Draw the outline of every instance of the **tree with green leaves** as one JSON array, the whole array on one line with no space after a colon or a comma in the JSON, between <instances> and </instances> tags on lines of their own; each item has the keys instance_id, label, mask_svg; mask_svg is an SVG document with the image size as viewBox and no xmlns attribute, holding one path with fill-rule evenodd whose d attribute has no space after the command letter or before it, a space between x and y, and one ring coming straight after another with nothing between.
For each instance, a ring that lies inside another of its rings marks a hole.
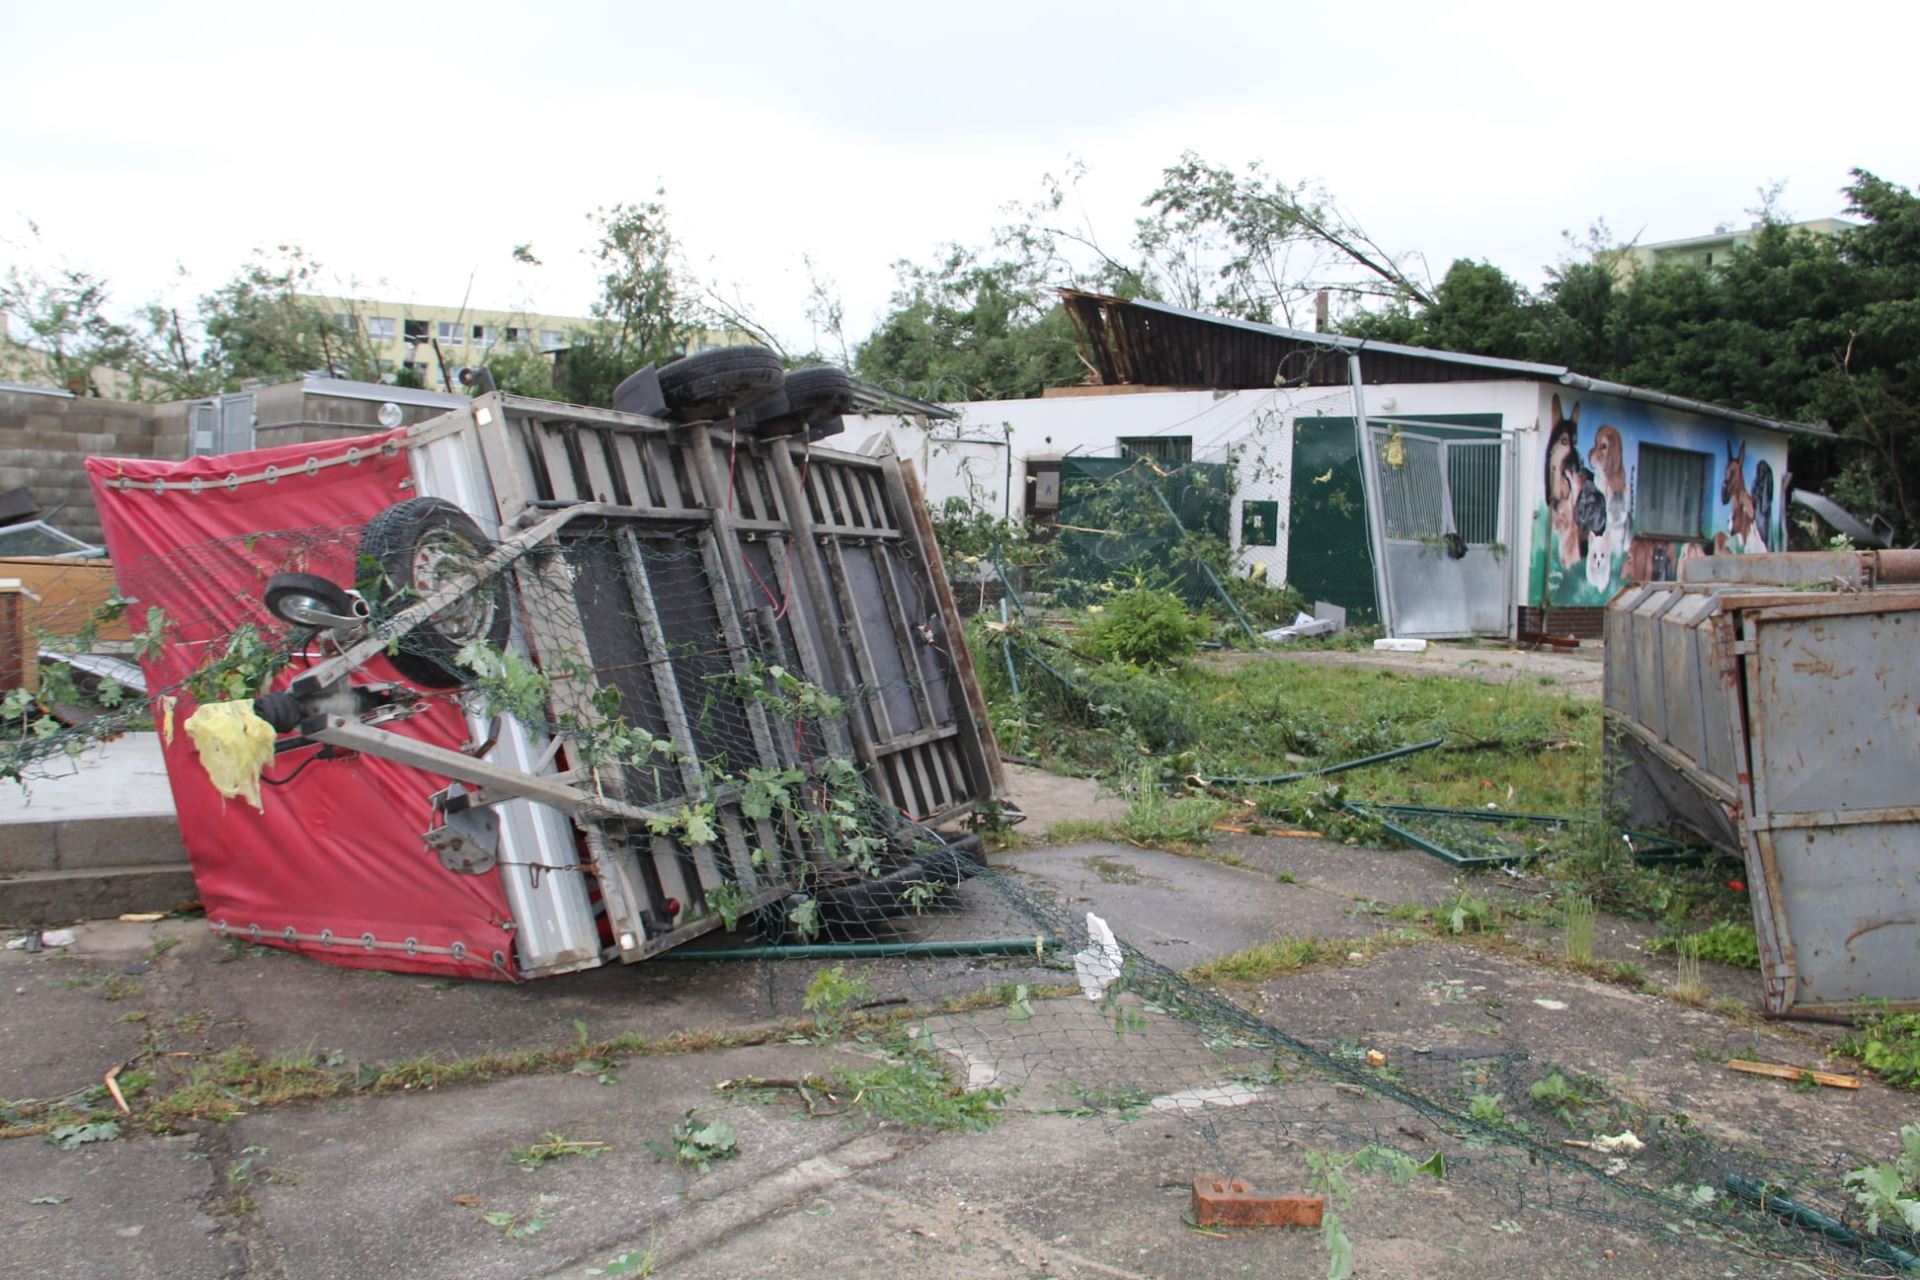
<instances>
[{"instance_id":1,"label":"tree with green leaves","mask_svg":"<svg viewBox=\"0 0 1920 1280\"><path fill-rule=\"evenodd\" d=\"M121 368L139 343L133 330L108 316L109 290L106 281L90 272L62 265L41 269L16 259L0 284L0 376L23 382L49 382L79 394L101 395L96 370ZM21 247L21 259L44 255L38 227L29 222L27 229L33 244Z\"/></svg>"},{"instance_id":2,"label":"tree with green leaves","mask_svg":"<svg viewBox=\"0 0 1920 1280\"><path fill-rule=\"evenodd\" d=\"M600 273L600 294L591 306L592 324L570 331L567 348L556 357L530 351L494 353L487 366L502 390L589 405L609 406L618 383L646 364L664 364L684 354L686 341L700 326L695 290L681 264L665 205L659 199L635 204L620 203L588 214L597 236L586 252ZM539 266L528 244L513 249L515 261Z\"/></svg>"}]
</instances>

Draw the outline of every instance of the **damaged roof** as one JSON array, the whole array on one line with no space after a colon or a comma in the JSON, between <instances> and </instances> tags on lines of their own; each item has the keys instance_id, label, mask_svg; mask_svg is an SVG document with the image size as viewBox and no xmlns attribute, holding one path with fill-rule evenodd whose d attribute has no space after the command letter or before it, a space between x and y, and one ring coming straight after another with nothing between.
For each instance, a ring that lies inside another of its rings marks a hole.
<instances>
[{"instance_id":1,"label":"damaged roof","mask_svg":"<svg viewBox=\"0 0 1920 1280\"><path fill-rule=\"evenodd\" d=\"M1438 350L1329 333L1304 331L1185 309L1158 302L1062 289L1063 303L1076 328L1083 358L1104 385L1226 389L1347 385L1351 377L1346 356L1361 355L1368 385L1525 379L1557 383L1579 390L1654 403L1776 431L1825 437L1833 435L1829 427L1775 419L1686 397L1587 377L1564 366Z\"/></svg>"}]
</instances>

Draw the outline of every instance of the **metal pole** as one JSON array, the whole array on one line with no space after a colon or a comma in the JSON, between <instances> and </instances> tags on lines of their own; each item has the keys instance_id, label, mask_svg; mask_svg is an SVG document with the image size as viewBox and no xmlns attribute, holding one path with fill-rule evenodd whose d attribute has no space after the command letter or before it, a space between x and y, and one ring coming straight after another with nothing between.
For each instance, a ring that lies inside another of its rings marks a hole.
<instances>
[{"instance_id":1,"label":"metal pole","mask_svg":"<svg viewBox=\"0 0 1920 1280\"><path fill-rule=\"evenodd\" d=\"M1370 434L1364 405L1363 382L1359 354L1357 350L1348 357L1350 389L1353 403L1359 461L1363 485L1364 511L1367 528L1367 544L1373 563L1378 614L1384 630L1389 637L1394 634L1394 619L1378 479L1371 453Z\"/></svg>"},{"instance_id":2,"label":"metal pole","mask_svg":"<svg viewBox=\"0 0 1920 1280\"><path fill-rule=\"evenodd\" d=\"M683 948L665 952L652 958L659 960L702 961L739 960L912 957L1008 956L1029 954L1039 958L1060 944L1046 934L1022 938L885 943L832 943L699 949Z\"/></svg>"}]
</instances>

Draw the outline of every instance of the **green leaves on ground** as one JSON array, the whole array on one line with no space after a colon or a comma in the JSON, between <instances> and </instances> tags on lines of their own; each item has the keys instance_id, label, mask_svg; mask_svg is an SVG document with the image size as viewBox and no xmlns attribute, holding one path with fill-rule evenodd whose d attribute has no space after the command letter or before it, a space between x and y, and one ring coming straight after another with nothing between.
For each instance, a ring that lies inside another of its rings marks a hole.
<instances>
[{"instance_id":1,"label":"green leaves on ground","mask_svg":"<svg viewBox=\"0 0 1920 1280\"><path fill-rule=\"evenodd\" d=\"M121 1135L121 1129L117 1122L109 1120L61 1125L54 1128L47 1134L46 1141L64 1150L74 1150L84 1145L115 1140Z\"/></svg>"},{"instance_id":2,"label":"green leaves on ground","mask_svg":"<svg viewBox=\"0 0 1920 1280\"><path fill-rule=\"evenodd\" d=\"M723 1119L698 1120L695 1109L689 1109L684 1118L676 1124L667 1143L649 1142L649 1149L659 1157L678 1165L694 1166L702 1174L707 1173L713 1163L734 1158L740 1154L737 1135L731 1125Z\"/></svg>"},{"instance_id":3,"label":"green leaves on ground","mask_svg":"<svg viewBox=\"0 0 1920 1280\"><path fill-rule=\"evenodd\" d=\"M1883 1002L1866 1006L1856 1015L1856 1030L1840 1041L1840 1051L1861 1061L1883 1082L1898 1088L1920 1091L1920 1012L1895 1012Z\"/></svg>"}]
</instances>

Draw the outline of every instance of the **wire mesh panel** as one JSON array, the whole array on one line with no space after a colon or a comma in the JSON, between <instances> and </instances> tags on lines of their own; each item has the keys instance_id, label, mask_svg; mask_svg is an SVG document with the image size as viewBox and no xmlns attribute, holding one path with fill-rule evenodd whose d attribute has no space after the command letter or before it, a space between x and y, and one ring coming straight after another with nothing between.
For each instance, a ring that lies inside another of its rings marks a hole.
<instances>
[{"instance_id":1,"label":"wire mesh panel","mask_svg":"<svg viewBox=\"0 0 1920 1280\"><path fill-rule=\"evenodd\" d=\"M1503 501L1502 466L1505 449L1501 441L1482 442L1449 441L1445 446L1446 469L1455 530L1468 545L1489 545L1500 541L1500 514Z\"/></svg>"},{"instance_id":2,"label":"wire mesh panel","mask_svg":"<svg viewBox=\"0 0 1920 1280\"><path fill-rule=\"evenodd\" d=\"M1383 522L1388 539L1411 540L1435 540L1452 531L1443 446L1440 441L1408 435L1396 429L1374 428L1372 432L1379 461L1379 484Z\"/></svg>"}]
</instances>

